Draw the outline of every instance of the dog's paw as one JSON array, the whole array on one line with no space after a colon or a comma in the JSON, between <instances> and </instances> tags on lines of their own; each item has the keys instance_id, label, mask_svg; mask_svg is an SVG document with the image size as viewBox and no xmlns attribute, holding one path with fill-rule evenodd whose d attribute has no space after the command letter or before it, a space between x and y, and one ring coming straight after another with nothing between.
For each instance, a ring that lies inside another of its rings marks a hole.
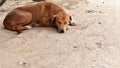
<instances>
[{"instance_id":1,"label":"dog's paw","mask_svg":"<svg viewBox=\"0 0 120 68\"><path fill-rule=\"evenodd\" d=\"M25 26L26 30L31 29L33 27L29 26Z\"/></svg>"},{"instance_id":2,"label":"dog's paw","mask_svg":"<svg viewBox=\"0 0 120 68\"><path fill-rule=\"evenodd\" d=\"M70 26L76 26L77 24L71 21L69 23Z\"/></svg>"}]
</instances>

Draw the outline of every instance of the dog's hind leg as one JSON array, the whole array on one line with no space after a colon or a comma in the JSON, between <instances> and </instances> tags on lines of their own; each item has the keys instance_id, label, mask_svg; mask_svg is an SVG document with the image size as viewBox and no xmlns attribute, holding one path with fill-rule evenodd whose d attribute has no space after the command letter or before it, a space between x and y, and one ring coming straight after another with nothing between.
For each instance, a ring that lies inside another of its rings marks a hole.
<instances>
[{"instance_id":1,"label":"dog's hind leg","mask_svg":"<svg viewBox=\"0 0 120 68\"><path fill-rule=\"evenodd\" d=\"M24 26L20 25L19 25L15 27L15 30L17 33L18 34L22 33L23 30L27 30L28 28Z\"/></svg>"}]
</instances>

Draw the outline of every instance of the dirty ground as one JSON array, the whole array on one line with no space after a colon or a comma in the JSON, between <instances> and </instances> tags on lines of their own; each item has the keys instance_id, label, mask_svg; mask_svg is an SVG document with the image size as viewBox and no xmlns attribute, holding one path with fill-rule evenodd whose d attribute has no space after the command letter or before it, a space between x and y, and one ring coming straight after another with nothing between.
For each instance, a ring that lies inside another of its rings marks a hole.
<instances>
[{"instance_id":1,"label":"dirty ground","mask_svg":"<svg viewBox=\"0 0 120 68\"><path fill-rule=\"evenodd\" d=\"M50 1L58 4L64 8L73 18L73 20L77 25L70 28L67 32L63 34L57 33L56 29L55 29L51 27L41 27L33 28L29 30L23 31L23 33L19 35L16 35L16 32L11 31L7 30L4 29L2 23L3 20L7 14L9 12L14 8L18 6L31 4L30 3L29 1L19 1L12 2L14 1L8 1L4 6L0 7L0 68L120 68L120 36L119 38L120 32L120 0L69 0L63 0L65 1L59 0L48 0Z\"/></svg>"}]
</instances>

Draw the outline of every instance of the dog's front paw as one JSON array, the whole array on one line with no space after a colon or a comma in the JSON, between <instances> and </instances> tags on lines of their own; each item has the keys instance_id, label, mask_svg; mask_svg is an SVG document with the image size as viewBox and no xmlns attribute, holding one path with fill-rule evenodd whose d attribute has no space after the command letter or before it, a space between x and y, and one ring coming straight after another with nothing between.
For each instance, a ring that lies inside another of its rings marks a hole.
<instances>
[{"instance_id":1,"label":"dog's front paw","mask_svg":"<svg viewBox=\"0 0 120 68\"><path fill-rule=\"evenodd\" d=\"M69 23L70 26L76 26L77 24L71 21Z\"/></svg>"}]
</instances>

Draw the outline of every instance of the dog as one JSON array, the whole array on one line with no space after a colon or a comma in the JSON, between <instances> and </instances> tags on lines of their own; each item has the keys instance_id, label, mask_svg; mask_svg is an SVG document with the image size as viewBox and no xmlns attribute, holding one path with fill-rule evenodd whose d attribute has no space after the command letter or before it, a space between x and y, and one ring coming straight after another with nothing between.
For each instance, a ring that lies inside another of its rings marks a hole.
<instances>
[{"instance_id":1,"label":"dog","mask_svg":"<svg viewBox=\"0 0 120 68\"><path fill-rule=\"evenodd\" d=\"M8 14L5 18L3 22L3 24L6 29L16 31L18 35L19 34L23 32L22 31L27 29L29 29L25 26L35 22L36 23L40 25L38 26L45 27L57 27L58 31L58 32L62 33L66 32L67 28L68 30L68 25L73 26L76 24L72 23L71 24L72 17L68 14L59 6L53 3L49 2L39 2L39 3L31 5L24 6L20 7L18 7L14 9L10 12Z\"/></svg>"}]
</instances>

